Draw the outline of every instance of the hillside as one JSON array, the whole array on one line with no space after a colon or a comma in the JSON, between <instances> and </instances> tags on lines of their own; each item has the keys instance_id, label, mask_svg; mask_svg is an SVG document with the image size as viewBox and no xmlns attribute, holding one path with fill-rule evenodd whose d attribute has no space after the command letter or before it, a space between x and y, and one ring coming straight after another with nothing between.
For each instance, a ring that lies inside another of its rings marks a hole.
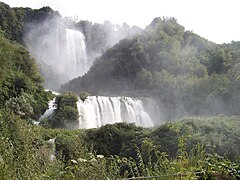
<instances>
[{"instance_id":1,"label":"hillside","mask_svg":"<svg viewBox=\"0 0 240 180\"><path fill-rule=\"evenodd\" d=\"M97 59L92 67L84 76L77 78L62 86L62 91L72 91L77 93L84 92L101 95L122 95L146 97L151 97L158 101L159 106L161 107L166 119L173 119L187 115L213 115L220 114L235 115L240 114L235 105L239 103L238 88L238 75L237 75L239 59L239 42L234 42L227 44L219 45L209 41L189 31L185 31L183 26L179 25L174 18L161 19L157 17L143 32L130 38L125 39L106 51L102 56Z\"/></svg>"},{"instance_id":2,"label":"hillside","mask_svg":"<svg viewBox=\"0 0 240 180\"><path fill-rule=\"evenodd\" d=\"M2 29L6 37L21 44L26 47L27 47L31 54L37 61L40 71L40 72L44 79L44 87L55 90L59 90L61 84L71 80L67 78L68 74L64 74L57 72L54 61L63 61L64 53L67 49L66 44L66 29L73 29L82 32L84 36L86 49L86 53L88 64L91 65L95 58L107 49L116 43L121 39L131 36L141 31L140 27L134 26L131 27L125 23L121 25L116 26L109 21L105 21L104 23L93 23L86 20L76 21L71 18L63 17L56 11L47 6L39 9L23 8L17 8L19 7L12 8L4 3L0 2L0 29ZM61 55L55 53L59 50L61 51Z\"/></svg>"},{"instance_id":3,"label":"hillside","mask_svg":"<svg viewBox=\"0 0 240 180\"><path fill-rule=\"evenodd\" d=\"M42 7L44 8L34 10L30 8L12 8L8 5L2 2L0 2L0 29L3 30L6 37L14 41L16 41L23 44L24 42L23 37L26 30L27 32L27 24L31 22L37 22L39 23L43 21L47 18L59 17L60 15L59 13L54 11L49 7Z\"/></svg>"},{"instance_id":4,"label":"hillside","mask_svg":"<svg viewBox=\"0 0 240 180\"><path fill-rule=\"evenodd\" d=\"M0 37L0 62L1 66L0 71L0 110L7 107L17 114L26 119L31 118L37 118L44 112L47 107L47 103L49 99L48 94L44 90L42 83L43 82L38 70L35 60L30 57L29 52L25 48L20 45L13 42L5 38L1 32Z\"/></svg>"},{"instance_id":5,"label":"hillside","mask_svg":"<svg viewBox=\"0 0 240 180\"><path fill-rule=\"evenodd\" d=\"M40 27L47 17L53 18L61 16L49 7L44 7L38 10L33 10L29 8L11 8L7 5L0 2L0 179L97 179L101 180L134 178L189 179L205 179L209 180L219 178L234 180L240 179L240 116L190 117L171 122L152 128L144 128L131 123L125 123L108 124L99 128L72 130L79 126L80 121L77 102L79 98L75 93L67 92L56 96L55 101L57 106L50 117L41 120L40 125L33 124L33 120L38 120L46 109L49 101L56 95L45 91L42 77L36 61L24 46L24 31L32 27L27 23L31 22ZM70 90L78 93L84 91L79 95L83 102L89 94L127 95L148 100L155 99L163 116L159 116L159 121L163 118L168 120L187 115L215 115L220 113L230 115L239 115L239 79L240 43L236 42L229 44L218 45L208 41L191 32L186 31L174 18L166 19L157 18L143 31L136 27L130 28L125 24L125 28L121 28L110 37L128 37L109 49L113 42L108 42L106 28L111 24L107 23L101 25L83 21L76 23L66 20L65 25L81 29L86 34L87 49L93 54L105 51L102 56L98 58L87 74L74 80L63 86L63 90ZM107 99L110 105L115 102L109 97L100 97L95 103L100 110L100 98L103 106ZM108 110L102 116L107 122L111 122L111 118L107 119ZM43 35L47 34L45 27L39 33ZM42 39L38 36L33 37L29 36L33 40ZM131 97L121 97L121 102ZM142 101L138 101L136 108L140 107ZM132 113L138 113L129 107ZM49 69L50 76L54 77Z\"/></svg>"}]
</instances>

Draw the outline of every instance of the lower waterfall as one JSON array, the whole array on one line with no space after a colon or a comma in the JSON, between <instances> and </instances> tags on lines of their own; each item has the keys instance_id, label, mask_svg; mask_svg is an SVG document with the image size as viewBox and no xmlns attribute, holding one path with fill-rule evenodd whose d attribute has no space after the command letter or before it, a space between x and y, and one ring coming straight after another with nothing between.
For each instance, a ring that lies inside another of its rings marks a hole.
<instances>
[{"instance_id":1,"label":"lower waterfall","mask_svg":"<svg viewBox=\"0 0 240 180\"><path fill-rule=\"evenodd\" d=\"M77 106L79 114L79 129L85 128L84 129L94 128L102 126L106 124L113 124L119 122L135 123L136 125L146 127L150 127L154 126L154 125L150 117L143 107L142 101L128 97L114 97L94 96L88 96L83 102L80 98L78 101Z\"/></svg>"},{"instance_id":2,"label":"lower waterfall","mask_svg":"<svg viewBox=\"0 0 240 180\"><path fill-rule=\"evenodd\" d=\"M128 97L116 97L94 96L88 96L84 101L79 98L77 102L77 107L79 116L78 121L78 125L75 129L84 129L95 128L100 127L107 124L112 124L120 122L134 123L138 126L149 127L153 127L154 125L148 113L144 109L143 104L141 100L135 99ZM35 124L37 124L44 119L50 117L50 121L54 114L54 110L57 109L58 104L56 104L56 96L53 100L49 101L48 108Z\"/></svg>"}]
</instances>

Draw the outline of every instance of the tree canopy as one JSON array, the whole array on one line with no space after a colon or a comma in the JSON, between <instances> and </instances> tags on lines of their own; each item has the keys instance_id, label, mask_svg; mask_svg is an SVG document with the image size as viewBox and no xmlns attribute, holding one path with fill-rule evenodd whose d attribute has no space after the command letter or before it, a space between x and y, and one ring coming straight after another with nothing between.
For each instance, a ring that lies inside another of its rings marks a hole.
<instances>
[{"instance_id":1,"label":"tree canopy","mask_svg":"<svg viewBox=\"0 0 240 180\"><path fill-rule=\"evenodd\" d=\"M87 74L81 77L77 78L62 86L62 90L68 90L78 93L84 91L92 94L123 95L146 97L151 97L159 102L167 119L173 119L187 115L202 115L231 114L238 115L239 111L236 108L236 103L240 103L236 82L238 78L233 73L237 69L239 62L239 43L235 42L219 45L209 41L189 31L185 31L184 27L179 24L175 18L156 18L145 30L134 36L123 40L105 52L95 62Z\"/></svg>"}]
</instances>

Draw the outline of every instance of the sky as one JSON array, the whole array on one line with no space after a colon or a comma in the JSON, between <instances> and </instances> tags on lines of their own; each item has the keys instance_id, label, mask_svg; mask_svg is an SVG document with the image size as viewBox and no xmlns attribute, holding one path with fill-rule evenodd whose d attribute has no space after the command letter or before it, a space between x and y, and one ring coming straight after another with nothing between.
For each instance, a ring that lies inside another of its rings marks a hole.
<instances>
[{"instance_id":1,"label":"sky","mask_svg":"<svg viewBox=\"0 0 240 180\"><path fill-rule=\"evenodd\" d=\"M136 25L144 28L151 23L155 17L173 17L177 19L178 23L184 26L186 30L189 30L209 40L219 44L224 43L229 43L233 40L236 41L240 41L240 25L239 21L240 15L239 11L240 5L240 0L0 0L8 4L12 7L30 7L36 9L46 6L50 6L54 10L59 11L63 17L68 16L72 17L77 16L81 20L87 20L94 22L102 23L106 20L108 20L115 24L121 24L125 22L130 25Z\"/></svg>"}]
</instances>

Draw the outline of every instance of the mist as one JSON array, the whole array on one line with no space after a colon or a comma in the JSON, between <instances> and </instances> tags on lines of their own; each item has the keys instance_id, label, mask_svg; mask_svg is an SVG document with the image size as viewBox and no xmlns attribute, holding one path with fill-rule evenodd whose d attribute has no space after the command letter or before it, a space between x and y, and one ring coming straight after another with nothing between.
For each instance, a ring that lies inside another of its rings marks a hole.
<instances>
[{"instance_id":1,"label":"mist","mask_svg":"<svg viewBox=\"0 0 240 180\"><path fill-rule=\"evenodd\" d=\"M239 81L235 74L239 70L239 66L235 65L239 63L239 43L218 45L203 38L190 31L185 31L185 28L179 24L175 18L157 18L144 30L135 36L123 40L104 52L94 63L88 72L83 77L77 78L62 86L63 91L72 91L77 93L84 92L88 92L94 95L117 96L126 96L138 98L146 97L155 101L156 111L151 111L150 116L157 115L159 117L154 124L160 124L164 121L169 121L183 118L187 116L215 116L224 114L228 116L233 115L240 115L236 107L240 103L238 87Z\"/></svg>"},{"instance_id":2,"label":"mist","mask_svg":"<svg viewBox=\"0 0 240 180\"><path fill-rule=\"evenodd\" d=\"M91 63L87 61L86 53L86 49L84 39L84 35L79 31L73 30L68 28L63 22L61 18L57 17L52 18L47 18L42 22L37 22L29 23L26 25L24 37L24 42L30 52L37 61L40 67L41 72L45 79L44 87L55 90L58 90L61 84L66 82L72 79L82 75L89 69Z\"/></svg>"},{"instance_id":3,"label":"mist","mask_svg":"<svg viewBox=\"0 0 240 180\"><path fill-rule=\"evenodd\" d=\"M232 42L228 44L216 44L186 29L173 17L157 17L144 29L126 24L116 25L109 21L99 24L77 18L64 18L57 12L46 6L40 9L22 8L10 8L7 4L0 2L0 118L0 175L3 179L28 177L35 180L46 176L52 179L102 179L173 178L230 178L235 179L240 177L240 113L239 109L240 99L240 42ZM131 11L134 12L142 2L137 2ZM120 15L125 14L125 8L114 7L121 11ZM86 9L81 3L80 9ZM94 8L100 9L93 2ZM142 16L145 16L146 11L142 11ZM128 3L120 3L127 7Z\"/></svg>"},{"instance_id":4,"label":"mist","mask_svg":"<svg viewBox=\"0 0 240 180\"><path fill-rule=\"evenodd\" d=\"M93 23L89 21L78 21L78 18L49 17L43 21L28 23L25 29L24 41L30 52L37 60L45 80L45 87L54 90L59 90L60 86L62 91L72 91L77 93L88 92L93 95L116 96L126 96L140 98L146 97L153 100L149 104L155 104L155 107L148 105L149 115L156 125L160 125L165 121L179 119L186 116L199 115L217 115L221 114L232 115L238 114L233 106L233 99L238 99L230 96L227 99L219 82L226 82L223 86L230 93L232 84L227 85L228 77L224 75L229 69L229 65L221 64L221 58L224 61L234 61L221 46L208 41L189 31L185 31L185 28L179 24L175 18L155 18L151 24L144 30L135 26L131 27L125 23L122 26L113 24L109 21L105 21L103 24ZM219 87L219 92L215 92Z\"/></svg>"},{"instance_id":5,"label":"mist","mask_svg":"<svg viewBox=\"0 0 240 180\"><path fill-rule=\"evenodd\" d=\"M27 23L24 29L24 42L31 54L37 61L44 79L44 87L50 89L55 90L59 90L60 86L70 80L83 75L87 72L94 62L96 57L100 56L105 50L111 47L121 39L135 35L142 30L136 26L131 27L125 23L121 26L112 24L110 21L106 21L102 24L93 23L88 21L78 21L77 18L63 18L60 16L50 16L40 21L35 21Z\"/></svg>"}]
</instances>

